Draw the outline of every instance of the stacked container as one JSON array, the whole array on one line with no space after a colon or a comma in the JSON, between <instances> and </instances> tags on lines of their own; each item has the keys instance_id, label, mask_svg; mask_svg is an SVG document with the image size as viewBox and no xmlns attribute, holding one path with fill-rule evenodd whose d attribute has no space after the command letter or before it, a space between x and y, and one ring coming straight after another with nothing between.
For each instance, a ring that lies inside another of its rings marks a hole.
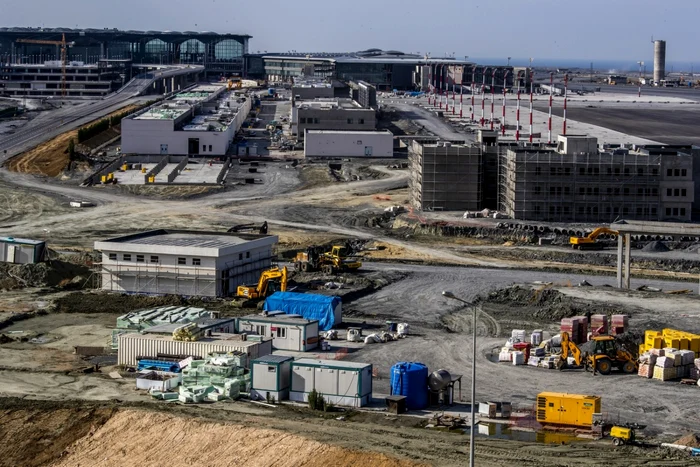
<instances>
[{"instance_id":1,"label":"stacked container","mask_svg":"<svg viewBox=\"0 0 700 467\"><path fill-rule=\"evenodd\" d=\"M603 335L607 335L608 331L608 316L601 314L596 314L591 316L591 330L593 336Z\"/></svg>"},{"instance_id":2,"label":"stacked container","mask_svg":"<svg viewBox=\"0 0 700 467\"><path fill-rule=\"evenodd\" d=\"M611 334L616 335L623 334L627 329L629 324L627 315L612 315L611 320Z\"/></svg>"}]
</instances>

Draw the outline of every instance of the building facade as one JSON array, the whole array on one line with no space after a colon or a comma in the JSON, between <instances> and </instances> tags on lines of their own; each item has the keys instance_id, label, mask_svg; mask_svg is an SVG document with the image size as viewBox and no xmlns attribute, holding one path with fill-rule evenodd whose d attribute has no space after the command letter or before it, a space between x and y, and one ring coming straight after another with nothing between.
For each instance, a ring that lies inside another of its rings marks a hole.
<instances>
[{"instance_id":1,"label":"building facade","mask_svg":"<svg viewBox=\"0 0 700 467\"><path fill-rule=\"evenodd\" d=\"M317 348L319 339L319 320L309 320L299 317L288 316L283 314L269 316L251 315L237 319L238 332L247 332L271 338L274 349L304 352Z\"/></svg>"},{"instance_id":2,"label":"building facade","mask_svg":"<svg viewBox=\"0 0 700 467\"><path fill-rule=\"evenodd\" d=\"M249 97L228 91L221 85L203 85L188 91L179 93L163 103L150 107L123 119L121 125L121 146L123 154L146 154L205 156L214 157L226 156L237 132L242 126L251 108L251 101Z\"/></svg>"},{"instance_id":3,"label":"building facade","mask_svg":"<svg viewBox=\"0 0 700 467\"><path fill-rule=\"evenodd\" d=\"M510 217L526 220L609 223L622 218L661 221L690 221L695 196L695 184L693 180L693 155L675 152L659 151L642 147L631 150L622 148L598 152L596 139L582 136L559 136L557 149L533 148L507 148L500 157L499 178L499 209Z\"/></svg>"},{"instance_id":4,"label":"building facade","mask_svg":"<svg viewBox=\"0 0 700 467\"><path fill-rule=\"evenodd\" d=\"M318 360L303 358L294 361L291 366L291 375L290 400L300 402L308 402L308 394L313 390L321 393L326 401L341 406L361 407L370 403L372 396L372 364L331 360Z\"/></svg>"},{"instance_id":5,"label":"building facade","mask_svg":"<svg viewBox=\"0 0 700 467\"><path fill-rule=\"evenodd\" d=\"M301 139L305 137L306 130L334 130L357 131L370 131L376 128L376 112L372 109L364 109L356 102L349 99L317 99L310 101L299 101L292 107L291 124L291 133Z\"/></svg>"},{"instance_id":6,"label":"building facade","mask_svg":"<svg viewBox=\"0 0 700 467\"><path fill-rule=\"evenodd\" d=\"M0 237L0 262L19 264L31 264L41 262L45 260L47 253L45 241L18 238L12 237Z\"/></svg>"},{"instance_id":7,"label":"building facade","mask_svg":"<svg viewBox=\"0 0 700 467\"><path fill-rule=\"evenodd\" d=\"M244 55L248 53L248 46L251 36L243 34L221 34L209 31L153 31L120 30L113 28L93 29L4 27L0 31L0 63L9 64L37 64L49 60L60 60L61 56L59 46L18 42L18 40L41 40L60 41L64 35L67 43L67 60L72 61L80 61L90 65L95 64L104 59L130 60L135 64L156 64L160 65L181 64L203 65L208 78L235 75L243 76L244 70Z\"/></svg>"},{"instance_id":8,"label":"building facade","mask_svg":"<svg viewBox=\"0 0 700 467\"><path fill-rule=\"evenodd\" d=\"M252 400L278 401L289 399L289 390L291 383L291 365L295 358L276 355L267 355L250 362L251 378L251 386L250 395Z\"/></svg>"},{"instance_id":9,"label":"building facade","mask_svg":"<svg viewBox=\"0 0 700 467\"><path fill-rule=\"evenodd\" d=\"M409 165L411 173L409 182L410 202L413 207L420 210L431 211L477 210L482 209L482 149L477 145L452 144L448 142L424 143L413 141L409 155Z\"/></svg>"},{"instance_id":10,"label":"building facade","mask_svg":"<svg viewBox=\"0 0 700 467\"><path fill-rule=\"evenodd\" d=\"M117 292L149 294L172 294L188 296L225 297L234 294L239 285L257 282L262 271L270 268L273 256L273 249L278 240L277 236L265 236L227 233L166 230L156 230L95 242L95 250L102 252L101 269L102 289Z\"/></svg>"},{"instance_id":11,"label":"building facade","mask_svg":"<svg viewBox=\"0 0 700 467\"><path fill-rule=\"evenodd\" d=\"M393 158L394 136L389 130L379 131L348 131L326 130L307 130L304 139L304 157L356 157Z\"/></svg>"}]
</instances>

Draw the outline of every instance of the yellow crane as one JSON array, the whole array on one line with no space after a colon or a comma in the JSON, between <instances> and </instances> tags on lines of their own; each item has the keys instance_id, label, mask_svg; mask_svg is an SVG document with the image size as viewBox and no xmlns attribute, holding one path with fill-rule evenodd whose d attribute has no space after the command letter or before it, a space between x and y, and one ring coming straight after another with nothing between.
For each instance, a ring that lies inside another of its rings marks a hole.
<instances>
[{"instance_id":1,"label":"yellow crane","mask_svg":"<svg viewBox=\"0 0 700 467\"><path fill-rule=\"evenodd\" d=\"M65 34L62 34L62 39L59 41L46 40L28 39L17 39L16 42L21 43L39 44L46 45L55 45L61 47L61 56L62 70L61 83L62 97L66 97L66 76L67 54L67 47L74 44L73 42L67 43L65 38Z\"/></svg>"}]
</instances>

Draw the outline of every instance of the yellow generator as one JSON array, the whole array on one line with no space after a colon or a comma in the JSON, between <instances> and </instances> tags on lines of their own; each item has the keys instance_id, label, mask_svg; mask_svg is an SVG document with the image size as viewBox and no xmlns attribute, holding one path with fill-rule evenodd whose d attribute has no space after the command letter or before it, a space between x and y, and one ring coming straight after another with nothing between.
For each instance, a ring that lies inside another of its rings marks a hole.
<instances>
[{"instance_id":1,"label":"yellow generator","mask_svg":"<svg viewBox=\"0 0 700 467\"><path fill-rule=\"evenodd\" d=\"M601 413L601 400L600 396L594 396L548 392L544 392L537 395L537 421L544 425L552 425L578 427L590 429L593 425L593 414Z\"/></svg>"},{"instance_id":2,"label":"yellow generator","mask_svg":"<svg viewBox=\"0 0 700 467\"><path fill-rule=\"evenodd\" d=\"M617 426L613 426L610 431L610 435L615 446L620 446L620 445L633 443L635 440L635 433L634 429L627 427Z\"/></svg>"}]
</instances>

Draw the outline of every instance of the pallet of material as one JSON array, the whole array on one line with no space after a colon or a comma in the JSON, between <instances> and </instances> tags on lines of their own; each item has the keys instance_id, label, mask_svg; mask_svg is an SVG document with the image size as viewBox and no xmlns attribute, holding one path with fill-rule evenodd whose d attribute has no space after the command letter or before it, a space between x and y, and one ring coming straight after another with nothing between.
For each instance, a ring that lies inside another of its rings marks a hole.
<instances>
[{"instance_id":1,"label":"pallet of material","mask_svg":"<svg viewBox=\"0 0 700 467\"><path fill-rule=\"evenodd\" d=\"M638 374L640 377L649 378L647 379L652 378L653 374L653 370L651 369L656 368L647 363L641 363L638 370Z\"/></svg>"},{"instance_id":2,"label":"pallet of material","mask_svg":"<svg viewBox=\"0 0 700 467\"><path fill-rule=\"evenodd\" d=\"M670 368L675 366L674 363L674 357L664 356L662 357L658 357L656 361L656 365L654 366L661 368Z\"/></svg>"},{"instance_id":3,"label":"pallet of material","mask_svg":"<svg viewBox=\"0 0 700 467\"><path fill-rule=\"evenodd\" d=\"M674 367L663 367L655 366L653 373L653 379L664 381L672 380L677 378L677 369Z\"/></svg>"}]
</instances>

